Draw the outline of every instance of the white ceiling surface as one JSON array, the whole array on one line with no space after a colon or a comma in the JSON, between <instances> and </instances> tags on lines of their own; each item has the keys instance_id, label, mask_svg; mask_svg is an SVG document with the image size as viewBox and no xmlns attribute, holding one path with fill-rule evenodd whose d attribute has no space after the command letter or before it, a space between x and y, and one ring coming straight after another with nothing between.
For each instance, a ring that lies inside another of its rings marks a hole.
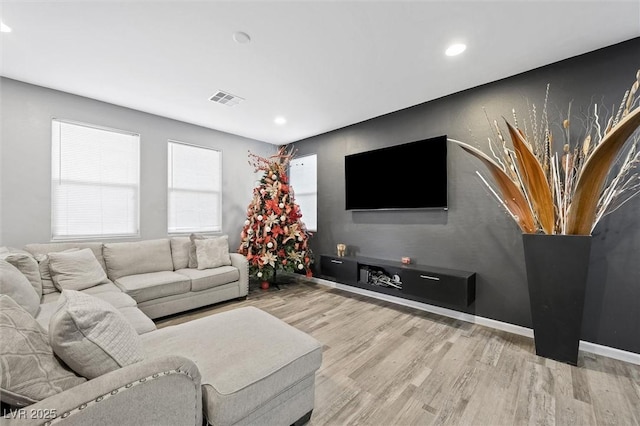
<instances>
[{"instance_id":1,"label":"white ceiling surface","mask_svg":"<svg viewBox=\"0 0 640 426\"><path fill-rule=\"evenodd\" d=\"M257 2L115 1L2 1L0 19L14 31L2 34L0 73L4 76L275 144L287 143L316 135L639 36L640 32L640 1L448 1L397 2L261 1ZM247 99L240 106L228 107L207 100L218 88ZM469 47L460 57L446 57L443 53L449 43L462 40ZM238 44L231 39L235 31L244 31L252 37L250 44ZM278 114L288 118L284 126L273 124Z\"/></svg>"}]
</instances>

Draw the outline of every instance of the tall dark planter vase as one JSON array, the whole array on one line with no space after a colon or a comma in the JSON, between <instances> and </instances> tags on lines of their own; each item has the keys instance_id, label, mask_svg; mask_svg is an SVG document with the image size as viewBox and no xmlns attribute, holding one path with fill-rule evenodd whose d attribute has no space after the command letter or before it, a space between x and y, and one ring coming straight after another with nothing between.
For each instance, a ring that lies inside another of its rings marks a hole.
<instances>
[{"instance_id":1,"label":"tall dark planter vase","mask_svg":"<svg viewBox=\"0 0 640 426\"><path fill-rule=\"evenodd\" d=\"M590 255L591 236L569 235L523 234L523 241L535 345L537 355L573 365L577 365L579 344Z\"/></svg>"}]
</instances>

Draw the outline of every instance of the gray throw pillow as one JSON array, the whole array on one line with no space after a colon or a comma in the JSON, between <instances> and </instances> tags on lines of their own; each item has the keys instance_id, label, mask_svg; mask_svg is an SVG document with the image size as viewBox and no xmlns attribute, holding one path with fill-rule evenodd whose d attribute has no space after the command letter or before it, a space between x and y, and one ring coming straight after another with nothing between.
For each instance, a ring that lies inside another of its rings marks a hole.
<instances>
[{"instance_id":1,"label":"gray throw pillow","mask_svg":"<svg viewBox=\"0 0 640 426\"><path fill-rule=\"evenodd\" d=\"M90 379L97 377L124 366L144 360L141 339L131 324L125 319L124 315L109 303L98 298L81 292L70 290L63 290L59 300L58 310L52 315L49 324L50 343L56 355L60 357L67 365L80 375Z\"/></svg>"},{"instance_id":2,"label":"gray throw pillow","mask_svg":"<svg viewBox=\"0 0 640 426\"><path fill-rule=\"evenodd\" d=\"M87 380L77 376L69 370L56 358L48 341L47 333L32 316L11 298L5 295L0 295L0 360L0 371L1 387L0 396L3 402L15 406L26 406L83 383Z\"/></svg>"},{"instance_id":3,"label":"gray throw pillow","mask_svg":"<svg viewBox=\"0 0 640 426\"><path fill-rule=\"evenodd\" d=\"M48 254L37 254L34 256L38 264L42 281L43 295L54 293L59 291L55 286L52 277L50 269L50 259ZM62 251L64 253L80 250L77 248L73 248Z\"/></svg>"},{"instance_id":4,"label":"gray throw pillow","mask_svg":"<svg viewBox=\"0 0 640 426\"><path fill-rule=\"evenodd\" d=\"M228 243L228 236L225 235L221 237L201 240L197 239L194 242L196 246L197 264L197 269L201 270L223 266L231 265Z\"/></svg>"},{"instance_id":5,"label":"gray throw pillow","mask_svg":"<svg viewBox=\"0 0 640 426\"><path fill-rule=\"evenodd\" d=\"M190 238L191 244L189 250L189 255L188 268L198 268L198 262L197 257L196 246L195 241L197 240L214 239L223 238L227 239L227 246L228 244L228 235L220 236L207 236L199 234L192 233L189 238Z\"/></svg>"},{"instance_id":6,"label":"gray throw pillow","mask_svg":"<svg viewBox=\"0 0 640 426\"><path fill-rule=\"evenodd\" d=\"M174 268L176 270L188 268L189 260L189 253L191 245L191 241L189 237L173 237L170 241L171 252Z\"/></svg>"},{"instance_id":7,"label":"gray throw pillow","mask_svg":"<svg viewBox=\"0 0 640 426\"><path fill-rule=\"evenodd\" d=\"M41 298L43 293L42 290L42 282L38 262L29 254L18 252L10 252L4 259L18 269L28 280L31 284L39 298Z\"/></svg>"},{"instance_id":8,"label":"gray throw pillow","mask_svg":"<svg viewBox=\"0 0 640 426\"><path fill-rule=\"evenodd\" d=\"M40 298L26 277L14 266L5 260L0 260L0 294L8 295L17 303L33 316L37 315L40 307Z\"/></svg>"},{"instance_id":9,"label":"gray throw pillow","mask_svg":"<svg viewBox=\"0 0 640 426\"><path fill-rule=\"evenodd\" d=\"M49 267L54 285L60 290L66 289L71 290L81 290L92 287L107 281L107 276L91 249L87 248L79 250L66 252L57 252L49 253Z\"/></svg>"}]
</instances>

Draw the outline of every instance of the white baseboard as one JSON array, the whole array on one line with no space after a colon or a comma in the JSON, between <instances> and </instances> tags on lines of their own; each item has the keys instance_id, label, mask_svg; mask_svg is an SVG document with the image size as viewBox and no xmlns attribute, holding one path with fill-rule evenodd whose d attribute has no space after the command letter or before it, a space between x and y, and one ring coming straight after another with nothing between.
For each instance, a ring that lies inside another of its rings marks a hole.
<instances>
[{"instance_id":1,"label":"white baseboard","mask_svg":"<svg viewBox=\"0 0 640 426\"><path fill-rule=\"evenodd\" d=\"M456 319L523 336L533 338L534 336L532 329L492 319L461 312L410 300L400 298L355 287L338 283L320 278L313 277L308 279L315 283L362 295L389 302ZM580 341L579 350L635 364L640 366L640 354L626 351L606 346L584 341Z\"/></svg>"}]
</instances>

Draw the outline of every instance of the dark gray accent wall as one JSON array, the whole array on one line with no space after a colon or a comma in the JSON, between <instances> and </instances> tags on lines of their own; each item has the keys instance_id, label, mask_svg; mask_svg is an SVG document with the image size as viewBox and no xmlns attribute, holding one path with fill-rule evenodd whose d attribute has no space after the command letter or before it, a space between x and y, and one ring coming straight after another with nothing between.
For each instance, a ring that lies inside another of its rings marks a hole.
<instances>
[{"instance_id":1,"label":"dark gray accent wall","mask_svg":"<svg viewBox=\"0 0 640 426\"><path fill-rule=\"evenodd\" d=\"M1 191L0 218L0 245L20 247L27 243L49 241L51 237L51 202L50 193L51 171L51 118L58 118L135 132L141 134L140 159L140 215L141 237L146 239L167 237L167 143L168 139L209 147L222 151L222 182L223 186L222 215L223 233L229 234L230 248L233 252L239 243L242 225L246 217L246 208L250 201L256 178L253 169L248 163L248 150L261 155L271 155L277 149L273 145L99 101L9 79L3 77L0 81L1 103L0 187Z\"/></svg>"},{"instance_id":2,"label":"dark gray accent wall","mask_svg":"<svg viewBox=\"0 0 640 426\"><path fill-rule=\"evenodd\" d=\"M335 253L336 243L346 243L352 254L396 260L408 255L417 263L477 272L476 302L466 311L480 316L528 327L531 323L521 232L515 223L488 192L474 172L485 170L479 162L450 142L448 148L448 184L449 210L351 212L344 209L344 155L445 134L457 140L483 144L491 131L485 113L496 120L503 116L512 120L512 107L523 117L528 114L528 103L542 109L546 86L550 82L549 115L554 118L572 102L573 113L583 112L595 101L611 110L616 108L624 93L631 85L640 66L640 37L626 42L370 120L295 143L299 155L316 153L318 157L318 230L311 241L316 254ZM600 222L594 232L582 336L583 340L640 354L640 196ZM428 191L429 181L398 182L383 169L366 171L382 191L397 185L411 185L417 191ZM581 128L577 117L572 123L575 133ZM426 77L425 84L437 84ZM402 82L398 82L398 90L403 90ZM507 51L503 60L510 60Z\"/></svg>"}]
</instances>

